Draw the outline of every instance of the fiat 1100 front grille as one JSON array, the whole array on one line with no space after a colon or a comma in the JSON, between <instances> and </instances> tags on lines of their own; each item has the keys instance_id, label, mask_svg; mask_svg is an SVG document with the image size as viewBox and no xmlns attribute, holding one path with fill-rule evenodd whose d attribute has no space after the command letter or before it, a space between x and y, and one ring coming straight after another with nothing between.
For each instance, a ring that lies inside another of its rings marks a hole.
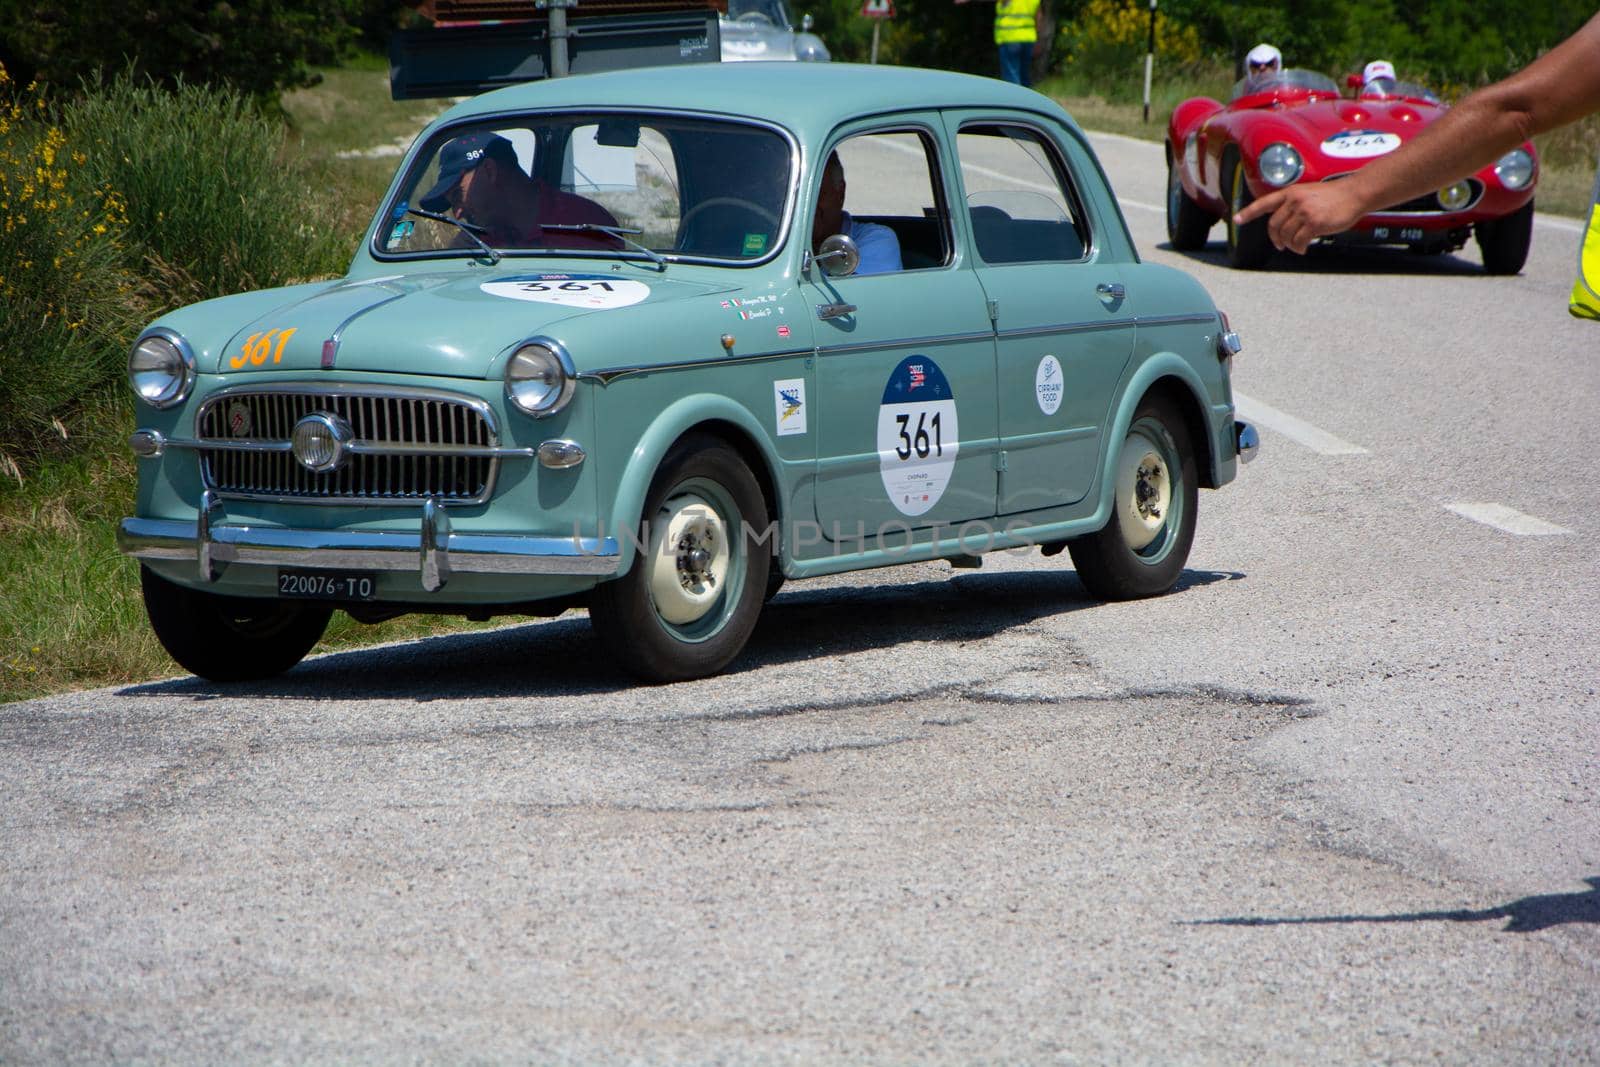
<instances>
[{"instance_id":1,"label":"fiat 1100 front grille","mask_svg":"<svg viewBox=\"0 0 1600 1067\"><path fill-rule=\"evenodd\" d=\"M486 500L493 487L498 461L493 452L499 445L490 410L481 400L443 392L284 386L226 390L208 399L197 415L197 436L204 484L227 497L314 503L370 503L436 500L442 503L474 503ZM337 444L323 448L322 455L332 454L331 469L314 470L294 454L295 427L313 416L319 427L337 427Z\"/></svg>"}]
</instances>

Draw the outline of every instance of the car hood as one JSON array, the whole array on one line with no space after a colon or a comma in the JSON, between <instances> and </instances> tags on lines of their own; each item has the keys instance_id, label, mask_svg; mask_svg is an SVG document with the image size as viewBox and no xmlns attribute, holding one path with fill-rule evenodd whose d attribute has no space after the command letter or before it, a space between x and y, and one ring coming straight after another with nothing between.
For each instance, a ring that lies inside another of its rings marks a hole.
<instances>
[{"instance_id":1,"label":"car hood","mask_svg":"<svg viewBox=\"0 0 1600 1067\"><path fill-rule=\"evenodd\" d=\"M1442 108L1408 101L1338 101L1321 101L1265 113L1250 131L1257 152L1273 141L1288 140L1300 151L1318 153L1326 167L1333 169L1358 166L1366 160L1392 151L1442 114Z\"/></svg>"},{"instance_id":2,"label":"car hood","mask_svg":"<svg viewBox=\"0 0 1600 1067\"><path fill-rule=\"evenodd\" d=\"M732 287L631 272L562 272L533 269L524 264L515 269L484 273L415 274L339 282L277 306L240 328L205 370L218 373L301 372L327 369L484 378L497 358L521 340L557 331L558 324L593 316L635 316L627 309L648 308L727 291Z\"/></svg>"}]
</instances>

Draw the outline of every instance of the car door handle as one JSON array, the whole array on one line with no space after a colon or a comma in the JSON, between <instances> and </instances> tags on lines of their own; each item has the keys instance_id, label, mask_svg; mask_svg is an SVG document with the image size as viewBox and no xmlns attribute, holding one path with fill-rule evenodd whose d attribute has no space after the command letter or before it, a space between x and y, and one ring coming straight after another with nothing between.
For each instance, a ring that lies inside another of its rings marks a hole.
<instances>
[{"instance_id":1,"label":"car door handle","mask_svg":"<svg viewBox=\"0 0 1600 1067\"><path fill-rule=\"evenodd\" d=\"M824 321L847 316L854 313L857 309L857 305L845 303L817 304L816 309L819 319Z\"/></svg>"},{"instance_id":2,"label":"car door handle","mask_svg":"<svg viewBox=\"0 0 1600 1067\"><path fill-rule=\"evenodd\" d=\"M1121 283L1101 283L1096 286L1096 292L1101 298L1112 301L1120 301L1126 298L1126 287Z\"/></svg>"}]
</instances>

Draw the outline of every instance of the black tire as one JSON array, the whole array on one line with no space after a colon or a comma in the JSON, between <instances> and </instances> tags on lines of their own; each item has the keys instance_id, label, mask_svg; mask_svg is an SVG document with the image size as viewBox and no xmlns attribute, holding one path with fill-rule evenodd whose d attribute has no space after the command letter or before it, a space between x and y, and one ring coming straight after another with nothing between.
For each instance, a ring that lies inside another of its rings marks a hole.
<instances>
[{"instance_id":1,"label":"black tire","mask_svg":"<svg viewBox=\"0 0 1600 1067\"><path fill-rule=\"evenodd\" d=\"M323 636L333 609L313 603L265 598L230 597L193 590L169 581L141 566L141 586L146 612L155 634L170 656L189 672L215 682L228 683L259 680L280 674L298 664Z\"/></svg>"},{"instance_id":2,"label":"black tire","mask_svg":"<svg viewBox=\"0 0 1600 1067\"><path fill-rule=\"evenodd\" d=\"M1274 251L1268 233L1268 218L1264 217L1242 226L1234 223L1234 216L1255 199L1249 190L1241 161L1234 156L1225 175L1224 187L1230 207L1226 220L1228 257L1230 265L1238 269L1259 269L1267 264Z\"/></svg>"},{"instance_id":3,"label":"black tire","mask_svg":"<svg viewBox=\"0 0 1600 1067\"><path fill-rule=\"evenodd\" d=\"M1179 251L1194 251L1203 249L1216 218L1205 210L1184 192L1178 167L1169 147L1168 157L1168 185L1166 211L1167 230L1171 247Z\"/></svg>"},{"instance_id":4,"label":"black tire","mask_svg":"<svg viewBox=\"0 0 1600 1067\"><path fill-rule=\"evenodd\" d=\"M1114 508L1108 522L1099 532L1070 540L1067 545L1080 579L1092 595L1107 600L1137 599L1165 593L1175 584L1187 560L1196 527L1198 486L1194 454L1186 424L1175 403L1163 397L1146 397L1137 409L1125 439L1118 446Z\"/></svg>"},{"instance_id":5,"label":"black tire","mask_svg":"<svg viewBox=\"0 0 1600 1067\"><path fill-rule=\"evenodd\" d=\"M752 473L737 452L716 437L694 433L677 442L662 461L645 502L639 550L626 576L599 585L591 596L591 622L608 655L639 680L655 683L692 679L718 673L742 650L760 614L771 568L771 546L758 540L767 516L765 500ZM680 547L664 555L660 547L669 540ZM690 551L707 553L693 560Z\"/></svg>"},{"instance_id":6,"label":"black tire","mask_svg":"<svg viewBox=\"0 0 1600 1067\"><path fill-rule=\"evenodd\" d=\"M1474 226L1475 238L1481 254L1485 272L1491 275L1514 275L1521 271L1526 261L1531 243L1534 209L1531 199L1523 208L1499 219L1480 222Z\"/></svg>"}]
</instances>

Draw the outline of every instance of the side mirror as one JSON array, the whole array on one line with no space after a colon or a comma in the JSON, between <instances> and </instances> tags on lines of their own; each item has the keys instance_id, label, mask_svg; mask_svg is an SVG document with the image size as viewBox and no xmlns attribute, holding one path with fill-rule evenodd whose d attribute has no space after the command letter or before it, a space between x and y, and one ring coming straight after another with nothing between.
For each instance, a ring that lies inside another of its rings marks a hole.
<instances>
[{"instance_id":1,"label":"side mirror","mask_svg":"<svg viewBox=\"0 0 1600 1067\"><path fill-rule=\"evenodd\" d=\"M801 26L802 31L809 32L813 29L814 21L813 16L809 13L802 15Z\"/></svg>"},{"instance_id":2,"label":"side mirror","mask_svg":"<svg viewBox=\"0 0 1600 1067\"><path fill-rule=\"evenodd\" d=\"M833 234L823 240L813 262L821 265L823 272L830 277L841 277L853 274L859 265L860 257L859 249L853 239L844 234Z\"/></svg>"},{"instance_id":3,"label":"side mirror","mask_svg":"<svg viewBox=\"0 0 1600 1067\"><path fill-rule=\"evenodd\" d=\"M1346 87L1358 89L1362 87L1363 83L1363 75L1357 72L1347 74L1346 79Z\"/></svg>"}]
</instances>

